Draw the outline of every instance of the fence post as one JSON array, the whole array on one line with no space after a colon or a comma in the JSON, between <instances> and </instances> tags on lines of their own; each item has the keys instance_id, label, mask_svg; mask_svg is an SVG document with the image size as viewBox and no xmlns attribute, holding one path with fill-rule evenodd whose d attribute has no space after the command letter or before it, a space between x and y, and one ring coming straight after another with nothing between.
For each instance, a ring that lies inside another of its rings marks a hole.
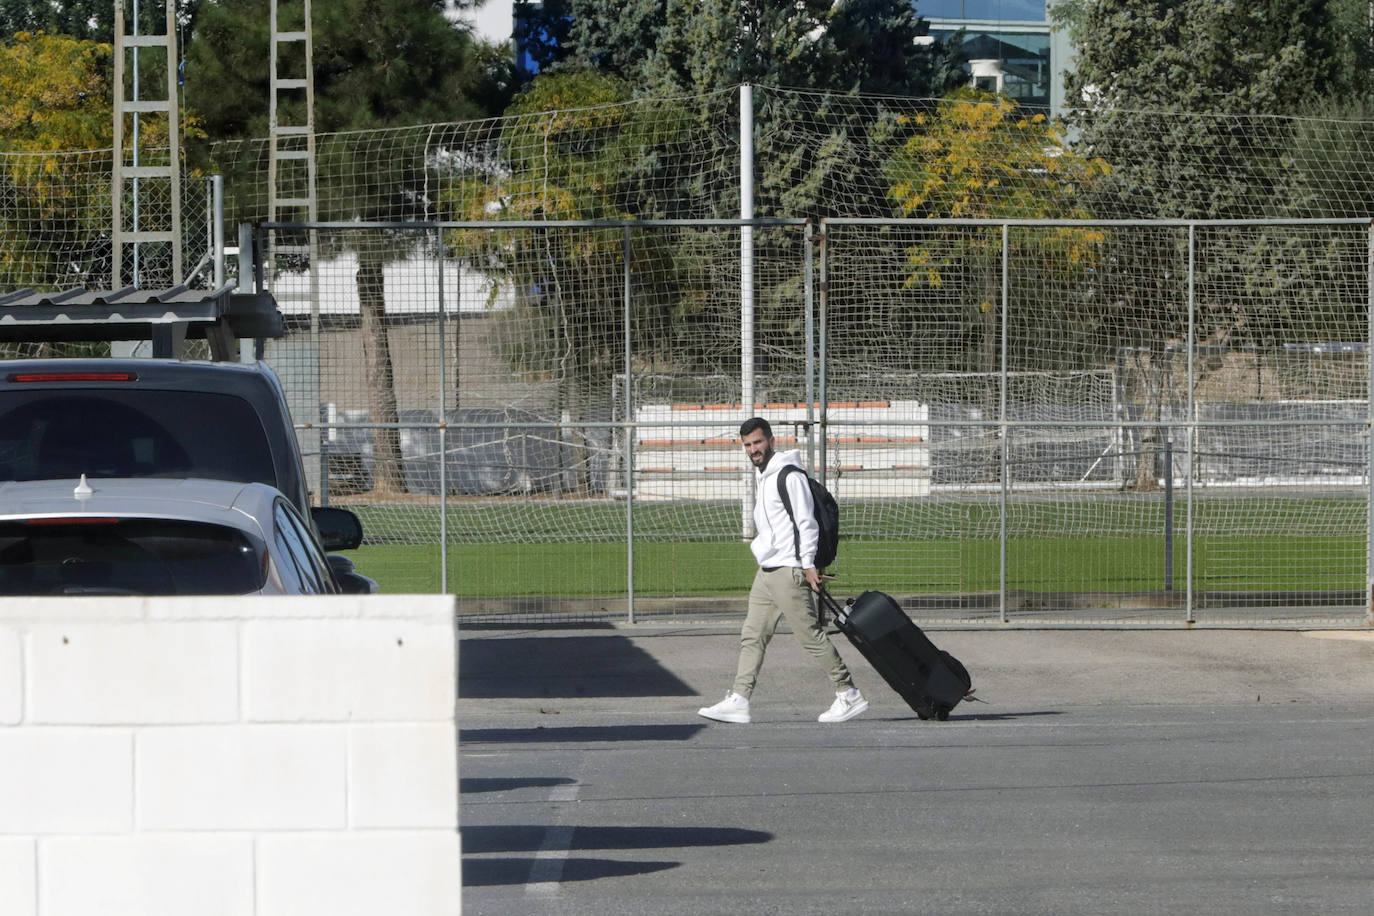
<instances>
[{"instance_id":1,"label":"fence post","mask_svg":"<svg viewBox=\"0 0 1374 916\"><path fill-rule=\"evenodd\" d=\"M447 454L447 421L446 417L447 399L447 352L444 268L445 257L442 227L436 227L436 250L438 298L438 344L439 348L438 385L439 404L438 417L439 476L440 587L441 593L448 594L447 568L447 480L446 476Z\"/></svg>"},{"instance_id":2,"label":"fence post","mask_svg":"<svg viewBox=\"0 0 1374 916\"><path fill-rule=\"evenodd\" d=\"M807 433L807 452L806 459L809 472L815 471L815 394L816 354L814 311L813 268L811 255L812 241L812 224L809 218L804 226L803 259L804 289L804 318L805 354L804 385L806 405L805 410L805 426ZM825 468L821 466L818 472L820 481L825 482Z\"/></svg>"},{"instance_id":3,"label":"fence post","mask_svg":"<svg viewBox=\"0 0 1374 916\"><path fill-rule=\"evenodd\" d=\"M634 431L632 393L633 378L632 365L633 349L631 339L632 326L631 315L631 229L627 224L623 230L623 316L626 422L625 431L626 481L627 603L627 623L635 624L634 596L635 592L634 559L634 489L633 444Z\"/></svg>"},{"instance_id":4,"label":"fence post","mask_svg":"<svg viewBox=\"0 0 1374 916\"><path fill-rule=\"evenodd\" d=\"M828 313L828 230L823 219L819 226L819 290L818 327L818 398L820 404L818 426L818 460L821 473L821 481L825 484L825 469L827 465L828 418L828 339L827 335Z\"/></svg>"},{"instance_id":5,"label":"fence post","mask_svg":"<svg viewBox=\"0 0 1374 916\"><path fill-rule=\"evenodd\" d=\"M1374 220L1372 220L1368 231L1367 252L1367 299L1366 303L1368 327L1366 344L1369 384L1367 396L1367 414L1369 419L1368 446L1366 455L1367 509L1368 516L1366 537L1367 541L1366 574L1367 585L1366 596L1367 601L1365 621L1366 625L1374 626Z\"/></svg>"},{"instance_id":6,"label":"fence post","mask_svg":"<svg viewBox=\"0 0 1374 916\"><path fill-rule=\"evenodd\" d=\"M1196 223L1189 223L1188 228L1187 323L1187 358L1186 362L1188 403L1187 451L1185 464L1186 478L1186 606L1185 623L1189 625L1195 623L1193 546L1194 536L1194 468L1197 440L1197 419L1194 382L1195 372L1194 362L1196 342ZM1167 471L1172 476L1172 466Z\"/></svg>"},{"instance_id":7,"label":"fence post","mask_svg":"<svg viewBox=\"0 0 1374 916\"><path fill-rule=\"evenodd\" d=\"M754 378L754 319L753 226L745 224L741 226L740 257L741 343L741 388L742 406L746 416L753 416L755 399ZM739 89L740 109L739 133L740 149L740 219L747 221L753 219L753 108L752 85L745 83ZM742 534L745 539L751 538L753 521L752 515L754 476L748 473L741 504Z\"/></svg>"},{"instance_id":8,"label":"fence post","mask_svg":"<svg viewBox=\"0 0 1374 916\"><path fill-rule=\"evenodd\" d=\"M1174 586L1173 563L1174 544L1173 539L1173 440L1171 435L1165 439L1163 457L1164 477L1164 590L1172 593Z\"/></svg>"},{"instance_id":9,"label":"fence post","mask_svg":"<svg viewBox=\"0 0 1374 916\"><path fill-rule=\"evenodd\" d=\"M1008 623L1008 530L1007 519L1009 508L1009 464L1008 385L1009 355L1008 351L1009 283L1009 224L1003 222L1002 227L1000 327L1000 366L998 420L1001 443L1000 456L999 555L999 608L1000 620L1003 624Z\"/></svg>"}]
</instances>

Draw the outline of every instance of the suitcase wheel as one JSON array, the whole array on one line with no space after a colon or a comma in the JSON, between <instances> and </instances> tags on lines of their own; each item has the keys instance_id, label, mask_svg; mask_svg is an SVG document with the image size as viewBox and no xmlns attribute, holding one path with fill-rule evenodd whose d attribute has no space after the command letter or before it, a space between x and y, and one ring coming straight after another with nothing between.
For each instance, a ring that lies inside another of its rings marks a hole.
<instances>
[{"instance_id":1,"label":"suitcase wheel","mask_svg":"<svg viewBox=\"0 0 1374 916\"><path fill-rule=\"evenodd\" d=\"M942 707L937 710L936 715L938 721L947 721L951 712L951 708L947 707Z\"/></svg>"}]
</instances>

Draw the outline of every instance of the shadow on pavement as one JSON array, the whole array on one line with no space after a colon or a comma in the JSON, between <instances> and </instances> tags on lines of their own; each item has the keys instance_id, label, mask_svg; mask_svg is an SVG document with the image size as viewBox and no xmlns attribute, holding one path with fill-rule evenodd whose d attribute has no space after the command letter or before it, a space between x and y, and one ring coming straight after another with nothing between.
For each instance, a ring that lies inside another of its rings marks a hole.
<instances>
[{"instance_id":1,"label":"shadow on pavement","mask_svg":"<svg viewBox=\"0 0 1374 916\"><path fill-rule=\"evenodd\" d=\"M589 742L676 741L688 740L707 726L703 724L656 724L654 725L588 726L516 728L460 729L459 744L480 743Z\"/></svg>"},{"instance_id":2,"label":"shadow on pavement","mask_svg":"<svg viewBox=\"0 0 1374 916\"><path fill-rule=\"evenodd\" d=\"M565 777L533 777L525 778L511 777L507 778L497 777L473 777L471 778L460 778L460 792L467 794L508 791L523 788L546 788L574 784L575 780Z\"/></svg>"},{"instance_id":3,"label":"shadow on pavement","mask_svg":"<svg viewBox=\"0 0 1374 916\"><path fill-rule=\"evenodd\" d=\"M1002 713L971 712L960 715L953 713L950 717L950 721L962 720L979 721L1016 720L1030 718L1063 715L1063 712L1055 710L1043 710L1041 711L1026 711Z\"/></svg>"},{"instance_id":4,"label":"shadow on pavement","mask_svg":"<svg viewBox=\"0 0 1374 916\"><path fill-rule=\"evenodd\" d=\"M478 858L463 860L463 886L468 887L483 887L521 885L529 882L531 869L536 860L515 858ZM655 861L636 862L605 859L572 859L564 864L558 879L559 883L564 883L653 873L679 867L681 862Z\"/></svg>"},{"instance_id":5,"label":"shadow on pavement","mask_svg":"<svg viewBox=\"0 0 1374 916\"><path fill-rule=\"evenodd\" d=\"M463 884L470 887L526 884L538 859L511 857L483 857L488 853L538 852L542 849L549 828L538 825L467 827L462 832L464 854ZM737 828L648 826L644 827L575 827L568 848L570 852L585 850L635 850L759 844L771 841L775 836L769 832ZM627 861L610 859L569 857L563 864L558 879L560 883L656 872L679 867L682 863L670 861Z\"/></svg>"},{"instance_id":6,"label":"shadow on pavement","mask_svg":"<svg viewBox=\"0 0 1374 916\"><path fill-rule=\"evenodd\" d=\"M653 657L625 637L608 635L549 638L495 638L471 637L459 639L458 696L463 699L512 698L694 696L698 693L660 665Z\"/></svg>"},{"instance_id":7,"label":"shadow on pavement","mask_svg":"<svg viewBox=\"0 0 1374 916\"><path fill-rule=\"evenodd\" d=\"M727 827L682 827L660 826L633 827L617 826L575 827L569 846L569 850L631 850L759 844L771 841L774 835L764 831ZM464 854L528 852L540 851L549 828L537 825L471 826L462 830Z\"/></svg>"}]
</instances>

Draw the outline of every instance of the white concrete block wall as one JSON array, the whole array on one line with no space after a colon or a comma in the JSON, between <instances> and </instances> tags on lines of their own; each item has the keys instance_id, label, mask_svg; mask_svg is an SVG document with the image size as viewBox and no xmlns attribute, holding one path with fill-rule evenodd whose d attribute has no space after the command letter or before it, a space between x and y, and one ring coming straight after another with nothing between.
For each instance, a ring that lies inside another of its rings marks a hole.
<instances>
[{"instance_id":1,"label":"white concrete block wall","mask_svg":"<svg viewBox=\"0 0 1374 916\"><path fill-rule=\"evenodd\" d=\"M16 838L0 836L0 900L4 901L6 911L25 916L36 912L36 843L31 837Z\"/></svg>"},{"instance_id":2,"label":"white concrete block wall","mask_svg":"<svg viewBox=\"0 0 1374 916\"><path fill-rule=\"evenodd\" d=\"M244 713L249 720L267 722L314 721L394 721L401 719L429 721L451 719L453 706L452 634L415 621L395 619L382 626L375 620L340 621L324 629L311 620L255 621L244 627Z\"/></svg>"},{"instance_id":3,"label":"white concrete block wall","mask_svg":"<svg viewBox=\"0 0 1374 916\"><path fill-rule=\"evenodd\" d=\"M29 727L22 723L16 727L0 729L0 786L4 787L5 804L0 804L0 836L40 836L62 834L119 834L133 829L133 735L124 729Z\"/></svg>"},{"instance_id":4,"label":"white concrete block wall","mask_svg":"<svg viewBox=\"0 0 1374 916\"><path fill-rule=\"evenodd\" d=\"M259 916L298 916L303 913L327 913L333 916L375 916L379 914L436 912L434 901L457 900L461 887L461 873L454 865L459 858L458 834L435 831L425 834L415 832L379 833L273 835L263 840L260 850L263 865L258 885L261 895Z\"/></svg>"},{"instance_id":5,"label":"white concrete block wall","mask_svg":"<svg viewBox=\"0 0 1374 916\"><path fill-rule=\"evenodd\" d=\"M454 821L458 807L458 785L454 775L457 769L457 745L451 729L440 723L358 725L349 730L348 775L350 782L348 821L350 827L361 829L400 829L418 826L440 829Z\"/></svg>"},{"instance_id":6,"label":"white concrete block wall","mask_svg":"<svg viewBox=\"0 0 1374 916\"><path fill-rule=\"evenodd\" d=\"M19 599L0 602L0 781L7 799L0 807L0 911L6 916L206 914L320 916L354 913L453 914L461 911L455 706L456 660L452 599L444 596L370 596L315 599Z\"/></svg>"},{"instance_id":7,"label":"white concrete block wall","mask_svg":"<svg viewBox=\"0 0 1374 916\"><path fill-rule=\"evenodd\" d=\"M39 898L44 913L60 913L69 916L179 916L186 913L201 916L248 916L254 912L254 840L249 834L173 834L100 837L81 836L55 837L44 841L39 878Z\"/></svg>"},{"instance_id":8,"label":"white concrete block wall","mask_svg":"<svg viewBox=\"0 0 1374 916\"><path fill-rule=\"evenodd\" d=\"M22 685L24 672L20 637L16 631L0 627L0 727L17 724L22 713L23 697Z\"/></svg>"},{"instance_id":9,"label":"white concrete block wall","mask_svg":"<svg viewBox=\"0 0 1374 916\"><path fill-rule=\"evenodd\" d=\"M208 622L196 625L151 622L102 624L82 622L79 627L66 623L36 623L25 636L27 684L26 718L32 723L81 725L227 723L238 719L237 677L238 653L236 626L233 622Z\"/></svg>"},{"instance_id":10,"label":"white concrete block wall","mask_svg":"<svg viewBox=\"0 0 1374 916\"><path fill-rule=\"evenodd\" d=\"M346 828L347 746L346 728L302 722L288 726L197 727L140 731L135 747L138 766L135 788L139 829L153 831L234 830L264 831L287 830L341 830Z\"/></svg>"}]
</instances>

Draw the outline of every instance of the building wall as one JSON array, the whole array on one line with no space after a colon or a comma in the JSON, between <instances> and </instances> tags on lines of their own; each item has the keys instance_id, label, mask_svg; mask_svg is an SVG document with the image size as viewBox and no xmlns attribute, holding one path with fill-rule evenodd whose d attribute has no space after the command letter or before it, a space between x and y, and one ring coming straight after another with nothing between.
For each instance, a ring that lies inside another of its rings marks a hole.
<instances>
[{"instance_id":1,"label":"building wall","mask_svg":"<svg viewBox=\"0 0 1374 916\"><path fill-rule=\"evenodd\" d=\"M552 383L527 381L511 370L501 347L499 314L470 316L448 321L441 348L437 321L393 322L388 329L398 410L437 409L441 372L448 372L443 384L447 408L518 407L530 410L546 409L556 398ZM322 403L335 403L340 410L367 409L370 405L361 332L355 329L330 327L321 334L322 349L320 361Z\"/></svg>"},{"instance_id":2,"label":"building wall","mask_svg":"<svg viewBox=\"0 0 1374 916\"><path fill-rule=\"evenodd\" d=\"M460 911L455 647L452 598L443 596L315 598L147 599L138 598L8 599L0 607L0 818L0 909L7 916L185 916L345 916L349 914L453 914Z\"/></svg>"}]
</instances>

